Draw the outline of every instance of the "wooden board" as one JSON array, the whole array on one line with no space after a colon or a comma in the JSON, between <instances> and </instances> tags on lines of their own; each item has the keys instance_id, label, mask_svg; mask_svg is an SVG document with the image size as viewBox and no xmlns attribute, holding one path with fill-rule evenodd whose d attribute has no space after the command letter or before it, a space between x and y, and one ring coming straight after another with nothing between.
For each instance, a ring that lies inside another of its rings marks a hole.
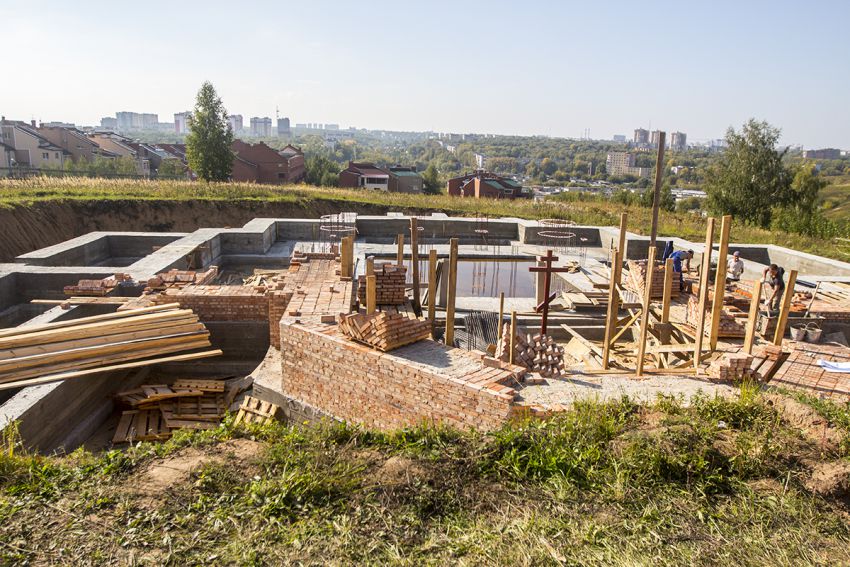
<instances>
[{"instance_id":1,"label":"wooden board","mask_svg":"<svg viewBox=\"0 0 850 567\"><path fill-rule=\"evenodd\" d=\"M198 390L205 392L223 393L225 389L225 380L219 380L187 379L176 379L171 386L172 390Z\"/></svg>"},{"instance_id":2,"label":"wooden board","mask_svg":"<svg viewBox=\"0 0 850 567\"><path fill-rule=\"evenodd\" d=\"M125 443L137 441L148 441L168 439L172 434L166 425L160 410L130 410L122 413L119 423L113 438L113 443Z\"/></svg>"},{"instance_id":3,"label":"wooden board","mask_svg":"<svg viewBox=\"0 0 850 567\"><path fill-rule=\"evenodd\" d=\"M159 404L163 414L167 419L188 420L203 420L214 421L219 420L224 416L226 408L223 394L207 394L199 397L183 398L177 398Z\"/></svg>"},{"instance_id":4,"label":"wooden board","mask_svg":"<svg viewBox=\"0 0 850 567\"><path fill-rule=\"evenodd\" d=\"M234 421L234 426L242 423L263 424L275 419L280 409L277 405L250 396L246 396Z\"/></svg>"}]
</instances>

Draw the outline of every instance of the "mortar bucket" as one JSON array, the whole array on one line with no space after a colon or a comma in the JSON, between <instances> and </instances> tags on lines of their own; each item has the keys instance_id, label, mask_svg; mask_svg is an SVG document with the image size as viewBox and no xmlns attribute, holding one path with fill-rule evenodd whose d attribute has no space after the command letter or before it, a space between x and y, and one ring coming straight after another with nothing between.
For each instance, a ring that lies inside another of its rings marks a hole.
<instances>
[{"instance_id":1,"label":"mortar bucket","mask_svg":"<svg viewBox=\"0 0 850 567\"><path fill-rule=\"evenodd\" d=\"M805 341L812 343L816 343L820 341L823 331L815 326L811 325L806 329L805 334Z\"/></svg>"},{"instance_id":2,"label":"mortar bucket","mask_svg":"<svg viewBox=\"0 0 850 567\"><path fill-rule=\"evenodd\" d=\"M796 341L804 341L806 338L807 329L807 325L800 325L798 326L792 326L790 332L792 339Z\"/></svg>"}]
</instances>

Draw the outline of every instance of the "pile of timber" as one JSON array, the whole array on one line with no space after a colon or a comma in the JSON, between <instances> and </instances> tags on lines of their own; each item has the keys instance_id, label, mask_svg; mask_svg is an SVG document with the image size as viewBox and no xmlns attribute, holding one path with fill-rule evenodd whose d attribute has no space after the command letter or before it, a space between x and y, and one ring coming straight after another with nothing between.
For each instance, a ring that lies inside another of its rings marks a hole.
<instances>
[{"instance_id":1,"label":"pile of timber","mask_svg":"<svg viewBox=\"0 0 850 567\"><path fill-rule=\"evenodd\" d=\"M744 352L738 352L736 353L727 353L711 363L708 368L707 373L709 377L715 380L726 381L739 381L745 379L753 379L760 380L761 377L757 371L752 368L754 357Z\"/></svg>"},{"instance_id":2,"label":"pile of timber","mask_svg":"<svg viewBox=\"0 0 850 567\"><path fill-rule=\"evenodd\" d=\"M375 264L374 269L376 292L376 305L400 305L407 301L405 290L406 272L406 267L391 263L384 263L382 264ZM360 277L358 284L358 299L361 305L366 305L366 277Z\"/></svg>"},{"instance_id":3,"label":"pile of timber","mask_svg":"<svg viewBox=\"0 0 850 567\"><path fill-rule=\"evenodd\" d=\"M646 283L646 272L647 266L646 261L635 261L631 260L627 262L628 270L628 276L625 282L625 287L630 290L636 293L640 298L644 298ZM664 286L664 266L654 266L652 273L650 297L653 299L659 299L663 298ZM678 293L678 285L674 285L672 289L674 296Z\"/></svg>"},{"instance_id":4,"label":"pile of timber","mask_svg":"<svg viewBox=\"0 0 850 567\"><path fill-rule=\"evenodd\" d=\"M112 276L101 279L85 279L79 280L77 284L64 287L64 293L68 296L77 296L100 297L105 296L112 292L119 284L128 281L132 281L132 277L127 274L121 273L117 273Z\"/></svg>"},{"instance_id":5,"label":"pile of timber","mask_svg":"<svg viewBox=\"0 0 850 567\"><path fill-rule=\"evenodd\" d=\"M222 354L219 349L180 355L175 354L210 347L208 331L191 310L182 310L171 304L40 325L19 327L0 331L0 389L7 389L79 377L96 373L137 367L164 362L191 360Z\"/></svg>"},{"instance_id":6,"label":"pile of timber","mask_svg":"<svg viewBox=\"0 0 850 567\"><path fill-rule=\"evenodd\" d=\"M346 314L339 314L339 329L343 334L351 339L382 351L386 352L402 346L422 340L430 337L431 330L429 321L416 319L397 312L377 312L370 315L360 313Z\"/></svg>"},{"instance_id":7,"label":"pile of timber","mask_svg":"<svg viewBox=\"0 0 850 567\"><path fill-rule=\"evenodd\" d=\"M126 409L122 412L112 443L131 443L137 441L161 441L169 438L176 429L213 429L217 427L237 396L251 385L251 381L239 380L234 381L195 379L177 379L170 385L159 384L143 385L136 389L116 394L115 398L116 404ZM269 403L264 415L275 418L279 408Z\"/></svg>"},{"instance_id":8,"label":"pile of timber","mask_svg":"<svg viewBox=\"0 0 850 567\"><path fill-rule=\"evenodd\" d=\"M745 336L746 313L735 307L721 308L720 323L718 337L725 338L740 338ZM688 300L686 315L686 325L695 332L696 326L698 324L699 310L699 301L697 296L693 295ZM706 324L704 332L706 336L710 335L710 317L712 310L712 303L707 301L706 308Z\"/></svg>"},{"instance_id":9,"label":"pile of timber","mask_svg":"<svg viewBox=\"0 0 850 567\"><path fill-rule=\"evenodd\" d=\"M545 377L553 377L558 378L564 374L564 349L559 345L548 335L534 334L517 332L514 338L514 355L513 364L522 366ZM497 344L495 357L504 362L510 362L510 323L504 323L502 337Z\"/></svg>"},{"instance_id":10,"label":"pile of timber","mask_svg":"<svg viewBox=\"0 0 850 567\"><path fill-rule=\"evenodd\" d=\"M160 273L148 280L145 292L160 291L171 288L181 288L191 284L202 285L212 283L219 276L218 266L211 266L208 270L201 272L189 270L181 270L173 269L167 272Z\"/></svg>"}]
</instances>

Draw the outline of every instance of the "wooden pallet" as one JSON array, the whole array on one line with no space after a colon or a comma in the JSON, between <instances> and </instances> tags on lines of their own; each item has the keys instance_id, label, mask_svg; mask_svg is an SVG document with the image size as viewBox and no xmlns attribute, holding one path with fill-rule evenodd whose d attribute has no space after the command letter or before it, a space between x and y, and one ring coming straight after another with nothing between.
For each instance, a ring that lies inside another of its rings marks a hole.
<instances>
[{"instance_id":1,"label":"wooden pallet","mask_svg":"<svg viewBox=\"0 0 850 567\"><path fill-rule=\"evenodd\" d=\"M167 420L197 420L216 421L221 419L224 415L227 409L225 405L224 396L220 394L207 394L207 395L196 397L176 398L167 402L160 402L160 409Z\"/></svg>"},{"instance_id":2,"label":"wooden pallet","mask_svg":"<svg viewBox=\"0 0 850 567\"><path fill-rule=\"evenodd\" d=\"M172 435L159 410L130 410L123 412L113 438L113 443L124 443L136 441L166 440Z\"/></svg>"},{"instance_id":3,"label":"wooden pallet","mask_svg":"<svg viewBox=\"0 0 850 567\"><path fill-rule=\"evenodd\" d=\"M279 406L250 396L246 396L241 406L234 422L234 426L241 423L260 424L264 424L272 420L276 419L277 414L280 410Z\"/></svg>"}]
</instances>

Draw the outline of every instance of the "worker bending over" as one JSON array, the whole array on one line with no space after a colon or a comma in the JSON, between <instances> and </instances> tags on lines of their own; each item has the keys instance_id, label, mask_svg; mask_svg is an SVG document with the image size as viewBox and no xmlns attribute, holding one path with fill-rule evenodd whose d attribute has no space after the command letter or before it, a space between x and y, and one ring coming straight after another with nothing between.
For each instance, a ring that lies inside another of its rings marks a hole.
<instances>
[{"instance_id":1,"label":"worker bending over","mask_svg":"<svg viewBox=\"0 0 850 567\"><path fill-rule=\"evenodd\" d=\"M690 260L693 258L694 254L693 250L682 251L673 252L669 257L673 259L673 266L674 272L679 274L679 290L684 292L684 284L683 271L690 272ZM683 263L684 265L684 271L683 268Z\"/></svg>"},{"instance_id":2,"label":"worker bending over","mask_svg":"<svg viewBox=\"0 0 850 567\"><path fill-rule=\"evenodd\" d=\"M784 273L784 269L772 263L763 273L763 279L772 287L772 293L768 301L768 310L775 311L779 310L780 303L785 289L785 283L783 279Z\"/></svg>"},{"instance_id":3,"label":"worker bending over","mask_svg":"<svg viewBox=\"0 0 850 567\"><path fill-rule=\"evenodd\" d=\"M729 281L740 281L740 277L744 270L744 264L740 257L740 251L735 251L732 258L727 265L727 276Z\"/></svg>"}]
</instances>

